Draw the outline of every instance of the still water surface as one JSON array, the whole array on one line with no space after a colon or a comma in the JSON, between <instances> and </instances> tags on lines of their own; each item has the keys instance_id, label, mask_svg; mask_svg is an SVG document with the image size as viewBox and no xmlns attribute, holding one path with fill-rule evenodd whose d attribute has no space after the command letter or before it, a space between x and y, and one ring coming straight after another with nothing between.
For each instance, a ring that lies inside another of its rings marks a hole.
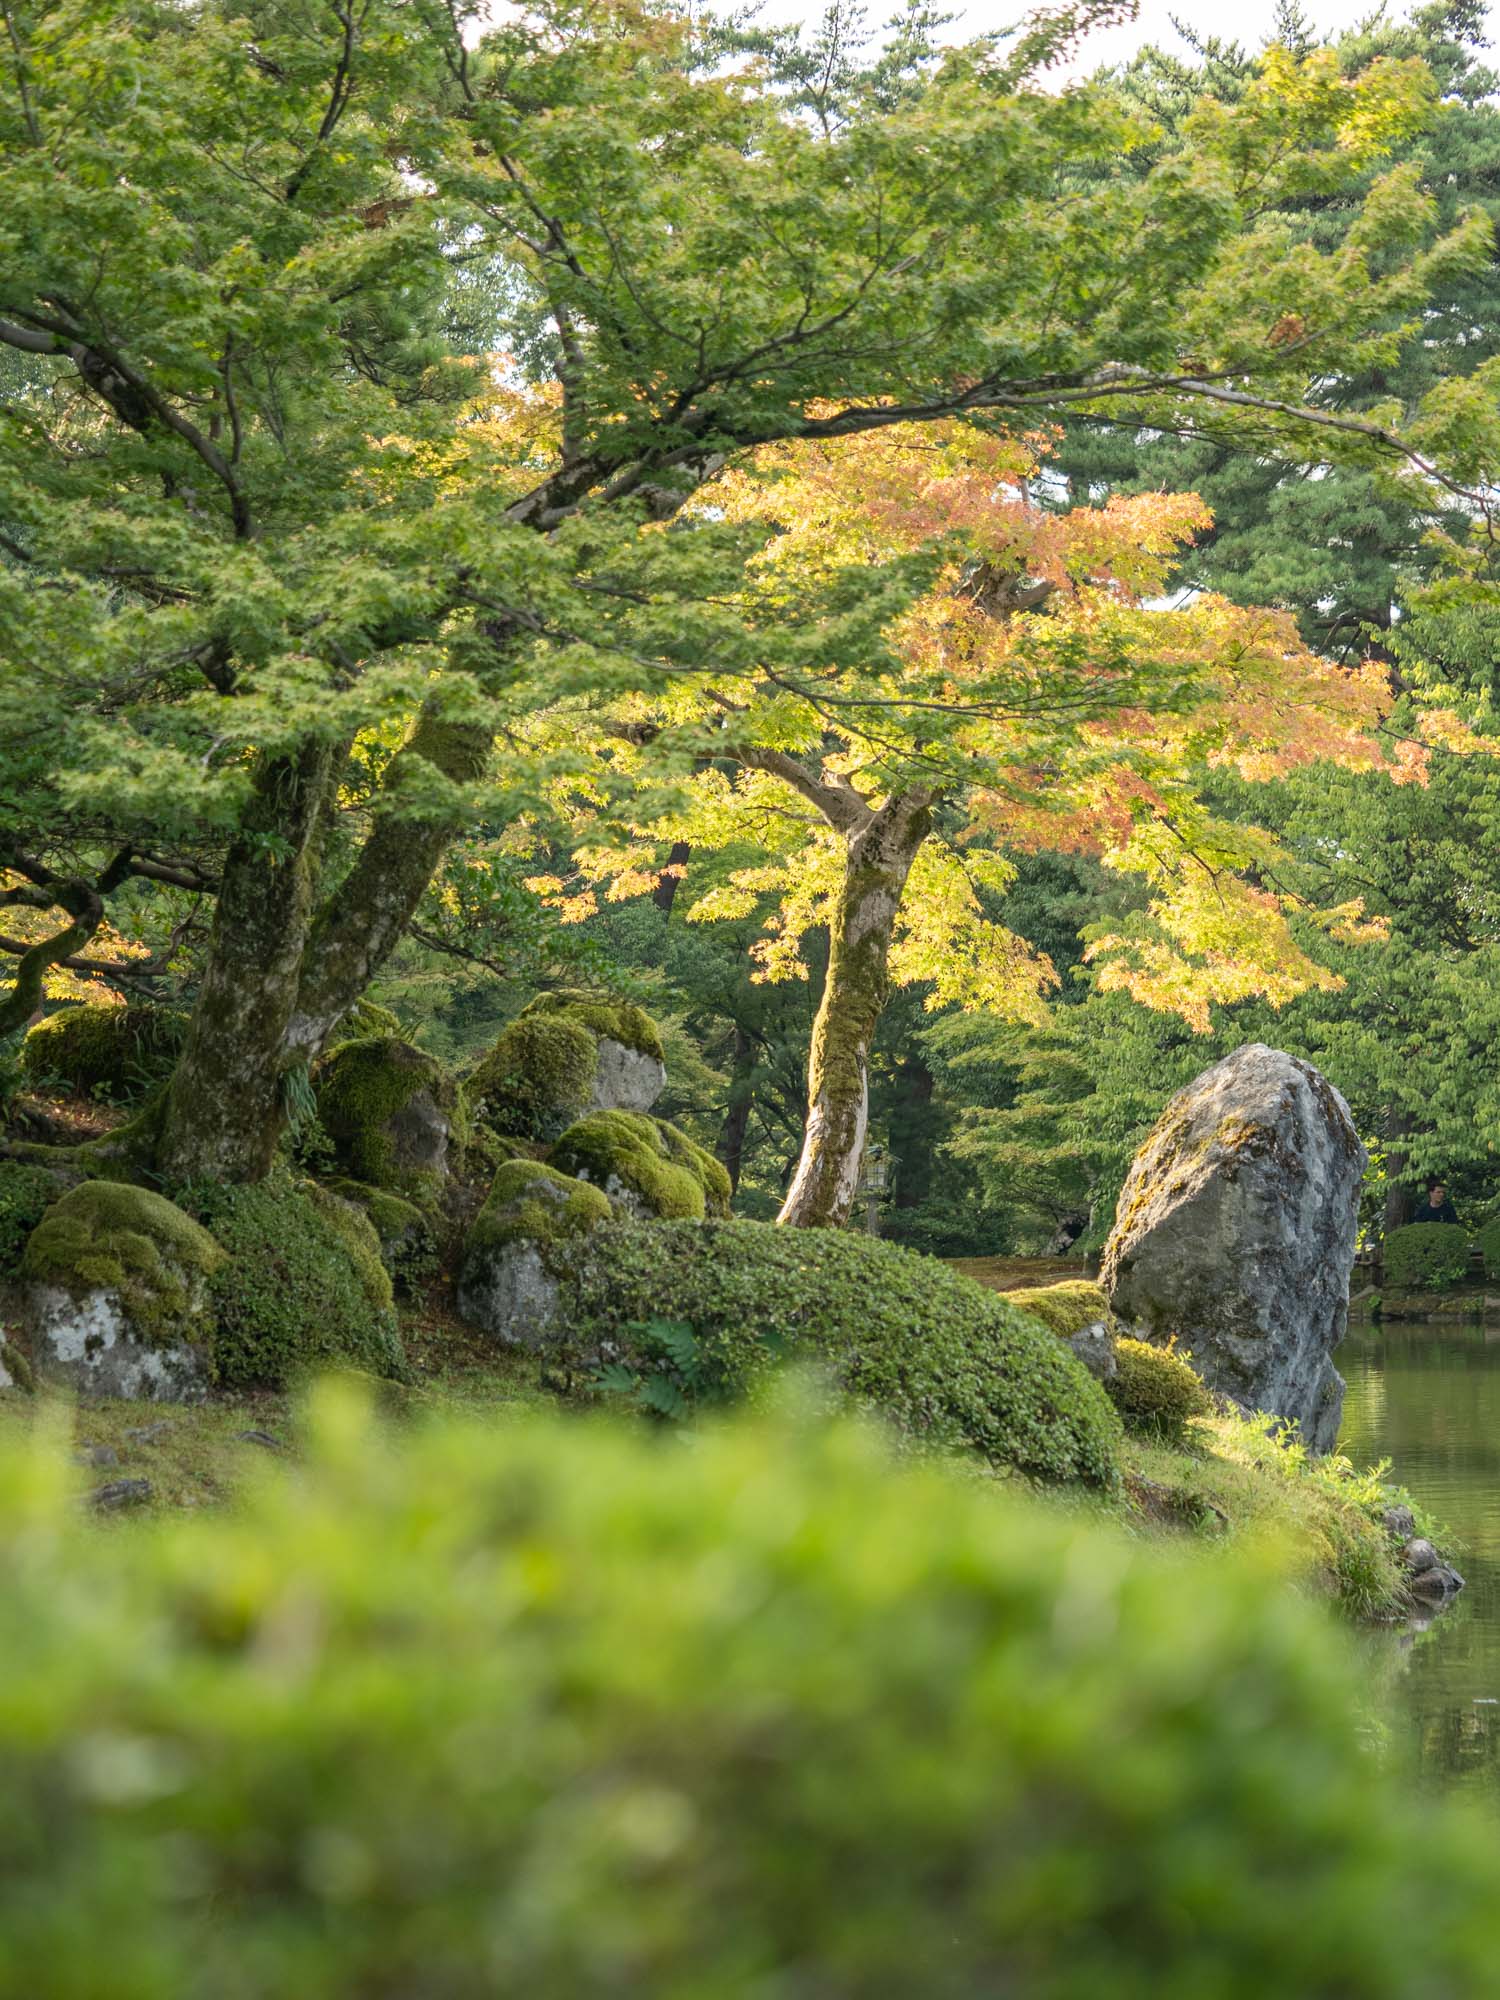
<instances>
[{"instance_id":1,"label":"still water surface","mask_svg":"<svg viewBox=\"0 0 1500 2000\"><path fill-rule=\"evenodd\" d=\"M1376 1635L1369 1641L1392 1735L1408 1738L1422 1774L1433 1783L1479 1789L1500 1804L1500 1326L1437 1320L1353 1327L1336 1360L1348 1384L1343 1429L1345 1448L1358 1464L1389 1457L1394 1474L1448 1531L1466 1587L1451 1608L1438 1613L1424 1628Z\"/></svg>"}]
</instances>

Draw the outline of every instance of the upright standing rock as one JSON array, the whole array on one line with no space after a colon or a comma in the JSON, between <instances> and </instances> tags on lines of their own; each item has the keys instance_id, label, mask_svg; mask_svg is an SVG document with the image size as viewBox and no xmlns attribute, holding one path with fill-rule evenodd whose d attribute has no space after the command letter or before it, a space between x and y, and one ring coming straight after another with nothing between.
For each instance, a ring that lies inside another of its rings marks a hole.
<instances>
[{"instance_id":1,"label":"upright standing rock","mask_svg":"<svg viewBox=\"0 0 1500 2000\"><path fill-rule=\"evenodd\" d=\"M1336 1441L1345 1387L1330 1358L1345 1332L1359 1190L1367 1158L1343 1098L1312 1065L1260 1044L1246 1044L1176 1095L1131 1165L1104 1258L1102 1282L1116 1314L1142 1337L1159 1342L1178 1335L1205 1381L1243 1406L1296 1419L1310 1448L1326 1452Z\"/></svg>"}]
</instances>

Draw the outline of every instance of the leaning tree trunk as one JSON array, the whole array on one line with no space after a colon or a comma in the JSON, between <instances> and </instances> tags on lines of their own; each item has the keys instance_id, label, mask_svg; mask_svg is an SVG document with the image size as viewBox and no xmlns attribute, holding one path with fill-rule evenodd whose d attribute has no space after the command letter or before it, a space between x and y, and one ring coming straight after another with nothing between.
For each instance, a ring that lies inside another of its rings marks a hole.
<instances>
[{"instance_id":1,"label":"leaning tree trunk","mask_svg":"<svg viewBox=\"0 0 1500 2000\"><path fill-rule=\"evenodd\" d=\"M888 958L894 922L912 864L930 828L931 794L925 792L896 794L848 837L845 872L831 922L829 963L822 1000L814 1023L809 1066L808 1112L801 1155L778 1221L793 1226L843 1226L853 1210L867 1130L869 1050L888 994Z\"/></svg>"}]
</instances>

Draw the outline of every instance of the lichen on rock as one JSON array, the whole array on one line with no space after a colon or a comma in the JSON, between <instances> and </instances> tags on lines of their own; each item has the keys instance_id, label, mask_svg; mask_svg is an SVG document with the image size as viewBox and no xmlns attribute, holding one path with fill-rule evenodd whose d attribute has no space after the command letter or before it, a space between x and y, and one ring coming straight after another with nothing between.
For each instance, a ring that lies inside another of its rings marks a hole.
<instances>
[{"instance_id":1,"label":"lichen on rock","mask_svg":"<svg viewBox=\"0 0 1500 2000\"><path fill-rule=\"evenodd\" d=\"M730 1182L723 1165L674 1126L632 1111L593 1112L568 1129L554 1147L550 1160L559 1170L599 1186L624 1216L638 1218L698 1220L729 1214Z\"/></svg>"},{"instance_id":2,"label":"lichen on rock","mask_svg":"<svg viewBox=\"0 0 1500 2000\"><path fill-rule=\"evenodd\" d=\"M560 1249L612 1219L611 1203L599 1189L537 1161L517 1160L501 1165L488 1197L465 1242L458 1289L459 1313L472 1324L511 1345L542 1345L555 1326L559 1299Z\"/></svg>"},{"instance_id":3,"label":"lichen on rock","mask_svg":"<svg viewBox=\"0 0 1500 2000\"><path fill-rule=\"evenodd\" d=\"M33 1362L40 1376L65 1380L84 1393L183 1400L202 1394L212 1373L212 1280L227 1261L224 1251L195 1220L158 1193L121 1182L90 1180L72 1189L46 1211L27 1243L20 1265L31 1323Z\"/></svg>"},{"instance_id":4,"label":"lichen on rock","mask_svg":"<svg viewBox=\"0 0 1500 2000\"><path fill-rule=\"evenodd\" d=\"M505 1137L536 1141L552 1140L583 1112L606 1109L650 1110L665 1084L665 1067L660 1035L648 1013L629 1003L596 1000L574 991L538 996L504 1031L467 1080L466 1090L475 1115Z\"/></svg>"},{"instance_id":5,"label":"lichen on rock","mask_svg":"<svg viewBox=\"0 0 1500 2000\"><path fill-rule=\"evenodd\" d=\"M317 1111L343 1172L352 1179L427 1202L438 1198L464 1143L467 1130L462 1095L456 1083L436 1060L395 1036L377 1036L345 1042L327 1055L316 1075Z\"/></svg>"}]
</instances>

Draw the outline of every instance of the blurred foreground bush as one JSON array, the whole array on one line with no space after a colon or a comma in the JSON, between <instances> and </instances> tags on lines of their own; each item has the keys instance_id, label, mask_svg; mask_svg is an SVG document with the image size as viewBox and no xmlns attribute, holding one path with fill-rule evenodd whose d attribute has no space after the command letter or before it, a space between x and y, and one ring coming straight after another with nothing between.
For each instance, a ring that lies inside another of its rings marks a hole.
<instances>
[{"instance_id":1,"label":"blurred foreground bush","mask_svg":"<svg viewBox=\"0 0 1500 2000\"><path fill-rule=\"evenodd\" d=\"M243 1511L109 1532L75 1519L56 1460L0 1459L0 1761L0 1991L62 2000L461 2000L641 1995L653 2000L1265 2000L1421 2000L1486 1991L1500 1932L1492 1836L1410 1797L1360 1749L1356 1671L1316 1613L1243 1553L1173 1559L919 1461L896 1466L868 1434L782 1421L655 1438L579 1421L417 1428L396 1442L372 1430L343 1393L322 1393L306 1477L275 1468Z\"/></svg>"}]
</instances>

